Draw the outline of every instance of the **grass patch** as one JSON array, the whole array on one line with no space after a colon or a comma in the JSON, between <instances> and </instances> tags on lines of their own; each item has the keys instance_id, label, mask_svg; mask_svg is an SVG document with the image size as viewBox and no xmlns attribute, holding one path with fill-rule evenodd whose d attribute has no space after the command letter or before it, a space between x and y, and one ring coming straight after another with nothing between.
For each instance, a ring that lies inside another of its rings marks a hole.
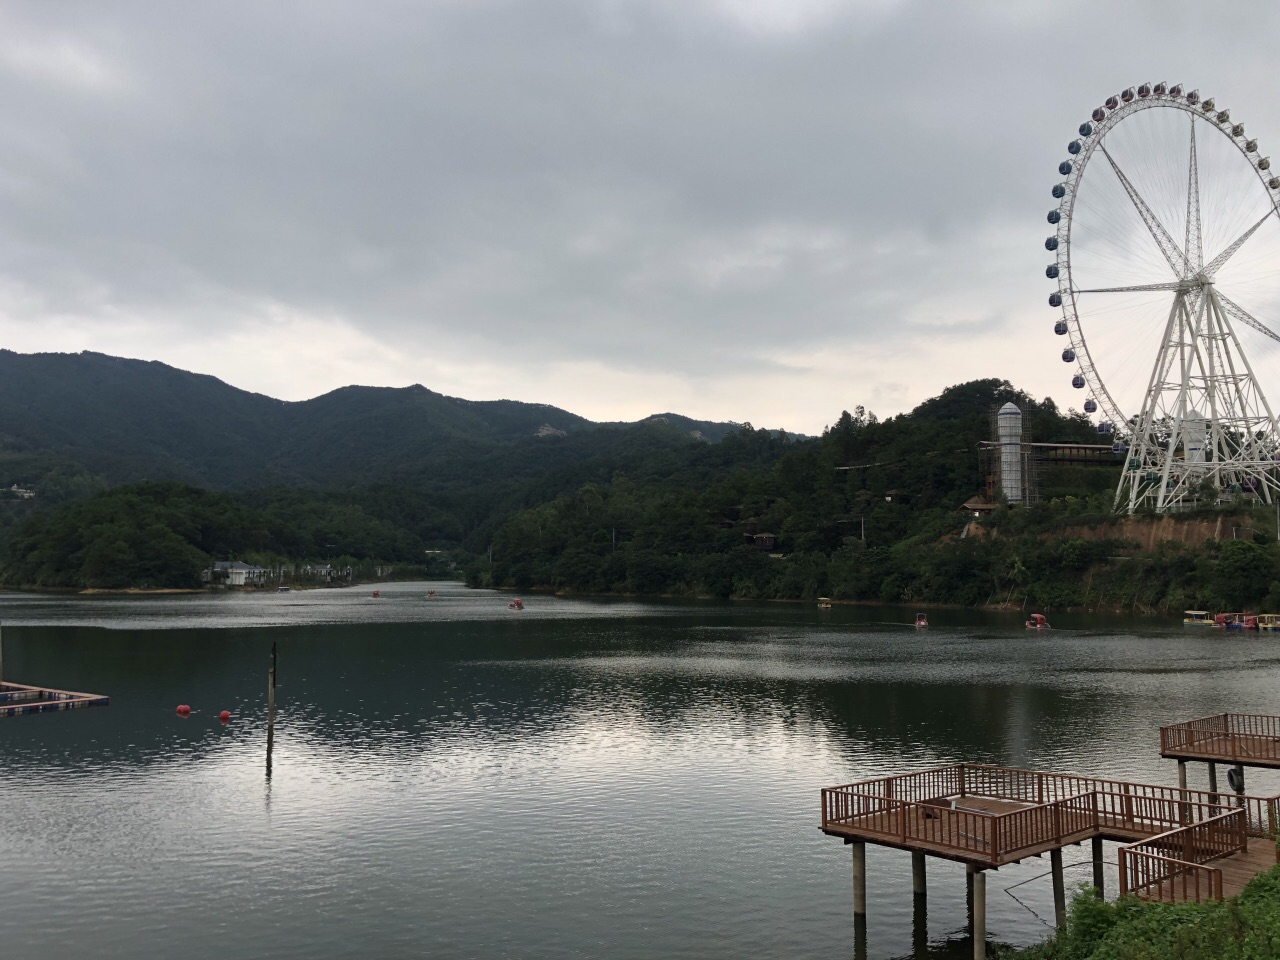
<instances>
[{"instance_id":1,"label":"grass patch","mask_svg":"<svg viewBox=\"0 0 1280 960\"><path fill-rule=\"evenodd\" d=\"M1000 954L1008 960L1203 960L1278 960L1280 956L1280 865L1252 880L1238 896L1222 902L1194 904L1146 904L1128 896L1111 904L1095 899L1091 888L1082 888L1072 900L1066 929L1044 943L1028 949Z\"/></svg>"}]
</instances>

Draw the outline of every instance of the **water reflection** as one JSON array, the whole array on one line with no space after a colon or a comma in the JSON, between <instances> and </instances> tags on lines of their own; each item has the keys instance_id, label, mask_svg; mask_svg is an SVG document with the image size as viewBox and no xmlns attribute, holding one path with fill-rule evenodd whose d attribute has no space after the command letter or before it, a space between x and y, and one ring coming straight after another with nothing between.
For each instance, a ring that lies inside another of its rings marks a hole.
<instances>
[{"instance_id":1,"label":"water reflection","mask_svg":"<svg viewBox=\"0 0 1280 960\"><path fill-rule=\"evenodd\" d=\"M111 708L0 722L0 855L30 867L0 881L0 928L51 949L84 949L106 956L277 956L772 957L856 955L847 850L817 830L817 788L923 763L963 759L1070 769L1167 782L1173 772L1155 756L1158 723L1193 714L1271 709L1278 660L1260 639L1185 634L1179 627L1053 618L1068 629L1028 637L1017 619L938 610L927 633L897 627L893 611L752 605L624 604L535 598L516 616L501 595L461 593L433 606L416 584L382 607L357 591L283 596L300 612L293 626L275 626L277 597L69 600L0 597L10 676L112 694ZM971 956L963 867L931 862L926 916L912 900L908 854L870 847L866 956ZM994 942L1027 943L1043 937L1052 897L1037 860L989 875L989 930ZM274 776L264 779L267 664L272 643L280 646L279 709ZM179 701L196 708L185 722L172 713Z\"/></svg>"}]
</instances>

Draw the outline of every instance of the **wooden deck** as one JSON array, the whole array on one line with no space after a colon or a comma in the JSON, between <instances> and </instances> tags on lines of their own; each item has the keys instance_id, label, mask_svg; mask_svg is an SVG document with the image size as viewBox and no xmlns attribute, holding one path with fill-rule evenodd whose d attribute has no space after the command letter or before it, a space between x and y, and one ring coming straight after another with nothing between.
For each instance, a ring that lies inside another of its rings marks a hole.
<instances>
[{"instance_id":1,"label":"wooden deck","mask_svg":"<svg viewBox=\"0 0 1280 960\"><path fill-rule=\"evenodd\" d=\"M1120 841L1122 888L1157 899L1215 899L1277 861L1276 818L1280 813L1280 797L1239 797L1153 785L971 764L958 764L822 790L823 832L850 841L869 842L963 862L979 870L997 867L1095 838Z\"/></svg>"},{"instance_id":2,"label":"wooden deck","mask_svg":"<svg viewBox=\"0 0 1280 960\"><path fill-rule=\"evenodd\" d=\"M1249 850L1215 862L1212 864L1223 872L1223 896L1230 897L1239 894L1247 883L1259 874L1276 866L1277 862L1276 851L1273 844L1262 841L1249 843Z\"/></svg>"},{"instance_id":3,"label":"wooden deck","mask_svg":"<svg viewBox=\"0 0 1280 960\"><path fill-rule=\"evenodd\" d=\"M1169 859L1152 871L1136 876L1129 874L1122 885L1125 891L1145 900L1165 902L1201 901L1236 896L1257 875L1276 866L1277 860L1273 844L1269 841L1255 839L1243 850L1201 863L1183 862ZM1133 859L1130 853L1125 871L1133 869ZM1126 862L1126 852L1121 852L1122 863Z\"/></svg>"},{"instance_id":4,"label":"wooden deck","mask_svg":"<svg viewBox=\"0 0 1280 960\"><path fill-rule=\"evenodd\" d=\"M1268 768L1280 768L1280 717L1273 716L1224 713L1162 727L1160 733L1161 756L1182 761L1199 760Z\"/></svg>"},{"instance_id":5,"label":"wooden deck","mask_svg":"<svg viewBox=\"0 0 1280 960\"><path fill-rule=\"evenodd\" d=\"M5 682L0 682L0 717L10 717L29 714L70 710L88 707L109 705L111 699L107 696Z\"/></svg>"},{"instance_id":6,"label":"wooden deck","mask_svg":"<svg viewBox=\"0 0 1280 960\"><path fill-rule=\"evenodd\" d=\"M1233 897L1239 894L1252 879L1277 865L1275 855L1269 844L1262 842L1253 842L1248 850L1211 863L1211 867L1220 871L1222 877L1220 892L1222 897ZM1167 877L1154 890L1134 892L1140 899L1165 902L1178 902L1197 899L1192 896L1183 896L1180 881Z\"/></svg>"}]
</instances>

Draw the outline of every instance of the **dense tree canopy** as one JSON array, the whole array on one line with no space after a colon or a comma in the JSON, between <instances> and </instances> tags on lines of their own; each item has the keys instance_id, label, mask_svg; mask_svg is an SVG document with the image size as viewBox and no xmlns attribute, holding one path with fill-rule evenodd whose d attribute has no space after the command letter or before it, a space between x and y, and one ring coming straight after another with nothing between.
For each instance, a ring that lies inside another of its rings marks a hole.
<instances>
[{"instance_id":1,"label":"dense tree canopy","mask_svg":"<svg viewBox=\"0 0 1280 960\"><path fill-rule=\"evenodd\" d=\"M1020 393L1002 380L960 384L904 415L882 420L860 406L842 414L819 438L796 438L744 424L715 443L699 442L669 421L493 448L475 458L441 462L421 481L402 476L341 488L275 487L230 495L167 482L102 488L102 481L55 457L1 460L41 474L42 490L61 491L65 502L55 509L34 509L29 501L8 503L16 522L0 573L5 583L57 587L193 586L209 559L421 561L425 550L445 550L465 564L472 584L598 593L674 594L720 597L862 600L1167 608L1181 604L1243 608L1265 603L1280 610L1280 548L1263 535L1192 549L1174 542L1144 555L1099 524L1107 519L1118 467L1045 467L1040 477L1043 501L1030 508L1004 509L976 524L957 508L984 485L977 444L990 437L993 410L1010 399L1023 410L1026 440L1091 442L1097 435L1086 419Z\"/></svg>"},{"instance_id":2,"label":"dense tree canopy","mask_svg":"<svg viewBox=\"0 0 1280 960\"><path fill-rule=\"evenodd\" d=\"M10 539L2 574L5 582L17 585L85 588L158 587L198 587L202 571L212 558L286 559L341 558L419 561L423 558L416 541L400 529L369 516L360 506L301 497L275 499L254 507L228 496L173 483L146 483L113 488L51 512L37 512L27 519Z\"/></svg>"},{"instance_id":3,"label":"dense tree canopy","mask_svg":"<svg viewBox=\"0 0 1280 960\"><path fill-rule=\"evenodd\" d=\"M1105 527L1119 467L1045 467L1041 476L1043 502L1029 508L1003 509L979 523L956 509L983 485L976 446L990 436L992 411L1010 399L1024 411L1024 436L1027 440L1097 443L1096 433L1083 417L1060 414L1051 401L1037 402L999 380L960 384L905 415L882 421L862 408L843 413L823 437L798 443L745 428L666 477L645 479L621 474L517 513L494 535L492 557L470 566L469 581L521 588L543 586L565 591L651 593L778 599L835 599L913 603L1084 605L1136 609L1177 608L1181 603L1238 608L1265 603L1280 608L1280 548L1269 542L1235 541L1193 549L1171 542L1152 554L1141 554Z\"/></svg>"}]
</instances>

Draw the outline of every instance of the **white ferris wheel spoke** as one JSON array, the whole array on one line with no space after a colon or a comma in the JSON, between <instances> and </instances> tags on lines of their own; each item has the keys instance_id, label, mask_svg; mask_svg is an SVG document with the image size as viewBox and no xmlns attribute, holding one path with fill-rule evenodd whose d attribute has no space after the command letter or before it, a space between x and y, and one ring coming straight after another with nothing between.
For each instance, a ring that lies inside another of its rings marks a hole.
<instances>
[{"instance_id":1,"label":"white ferris wheel spoke","mask_svg":"<svg viewBox=\"0 0 1280 960\"><path fill-rule=\"evenodd\" d=\"M1102 288L1080 289L1075 290L1074 294L1080 294L1138 292L1169 291L1177 291L1187 286L1184 281L1170 281L1159 283Z\"/></svg>"},{"instance_id":2,"label":"white ferris wheel spoke","mask_svg":"<svg viewBox=\"0 0 1280 960\"><path fill-rule=\"evenodd\" d=\"M1280 335L1273 331L1219 291L1216 291L1217 299L1224 311L1230 316L1274 340L1280 343Z\"/></svg>"},{"instance_id":3,"label":"white ferris wheel spoke","mask_svg":"<svg viewBox=\"0 0 1280 960\"><path fill-rule=\"evenodd\" d=\"M1199 271L1203 261L1198 164L1195 130L1195 119L1192 115L1190 122L1190 143L1186 229L1184 248L1188 274Z\"/></svg>"},{"instance_id":4,"label":"white ferris wheel spoke","mask_svg":"<svg viewBox=\"0 0 1280 960\"><path fill-rule=\"evenodd\" d=\"M1240 237L1225 249L1206 266L1203 271L1207 277L1213 277L1216 273L1253 234L1268 219L1276 213L1275 207L1273 205L1263 216Z\"/></svg>"},{"instance_id":5,"label":"white ferris wheel spoke","mask_svg":"<svg viewBox=\"0 0 1280 960\"><path fill-rule=\"evenodd\" d=\"M1280 352L1240 338L1257 334L1280 344L1280 315L1263 307L1280 299L1280 272L1264 272L1241 279L1251 284L1246 302L1263 311L1265 322L1221 293L1214 278L1264 259L1261 246L1271 241L1270 216L1280 217L1280 183L1270 175L1254 140L1245 140L1242 125L1228 123L1230 114L1181 84L1136 85L1094 110L1057 170L1066 180L1052 187L1060 206L1047 217L1058 229L1044 246L1057 254L1044 273L1058 284L1048 301L1064 313L1053 332L1071 337L1062 361L1076 365L1071 387L1090 391L1083 408L1099 415L1098 434L1115 436L1114 451L1125 456L1114 502L1118 509L1182 510L1205 500L1280 503L1280 428L1267 401L1264 384L1274 380ZM1127 196L1123 201L1105 173L1100 193L1081 192L1101 154ZM1229 217L1223 237L1209 239L1216 249L1205 249L1205 214L1216 223L1215 204ZM1168 275L1152 261L1153 251L1135 233L1130 210L1135 211L1169 269ZM1199 164L1199 133L1207 130L1205 182ZM1251 189L1262 188L1262 204L1240 189L1247 171ZM1139 353L1154 339L1155 353L1149 369ZM1182 238L1171 236L1185 208ZM1151 118L1178 110L1179 122ZM1127 161L1123 169L1111 148Z\"/></svg>"},{"instance_id":6,"label":"white ferris wheel spoke","mask_svg":"<svg viewBox=\"0 0 1280 960\"><path fill-rule=\"evenodd\" d=\"M1180 277L1186 276L1186 257L1120 168L1104 144L1100 143L1099 148L1107 159L1151 235L1175 274Z\"/></svg>"}]
</instances>

